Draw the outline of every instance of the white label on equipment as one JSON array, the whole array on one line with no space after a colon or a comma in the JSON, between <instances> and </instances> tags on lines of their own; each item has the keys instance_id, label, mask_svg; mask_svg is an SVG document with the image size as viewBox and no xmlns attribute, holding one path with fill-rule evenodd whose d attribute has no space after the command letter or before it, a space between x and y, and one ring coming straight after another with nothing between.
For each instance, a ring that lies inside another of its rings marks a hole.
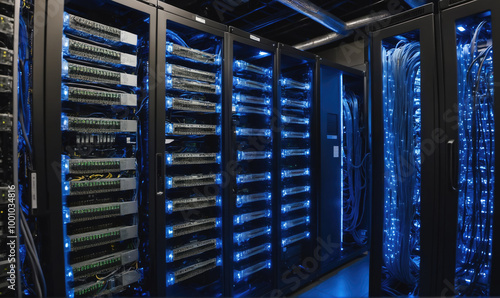
<instances>
[{"instance_id":1,"label":"white label on equipment","mask_svg":"<svg viewBox=\"0 0 500 298\"><path fill-rule=\"evenodd\" d=\"M31 173L31 204L33 209L37 209L37 180L36 173Z\"/></svg>"},{"instance_id":2,"label":"white label on equipment","mask_svg":"<svg viewBox=\"0 0 500 298\"><path fill-rule=\"evenodd\" d=\"M165 139L165 144L169 144L173 142L174 141L176 140L173 139Z\"/></svg>"},{"instance_id":3,"label":"white label on equipment","mask_svg":"<svg viewBox=\"0 0 500 298\"><path fill-rule=\"evenodd\" d=\"M201 23L204 24L206 23L206 20L200 17L196 16L195 19L196 21Z\"/></svg>"},{"instance_id":4,"label":"white label on equipment","mask_svg":"<svg viewBox=\"0 0 500 298\"><path fill-rule=\"evenodd\" d=\"M120 57L121 64L129 66L136 67L137 65L137 56L128 54L122 53L121 52Z\"/></svg>"},{"instance_id":5,"label":"white label on equipment","mask_svg":"<svg viewBox=\"0 0 500 298\"><path fill-rule=\"evenodd\" d=\"M137 76L129 74L123 73L121 73L120 83L123 85L131 86L133 87L137 87Z\"/></svg>"},{"instance_id":6,"label":"white label on equipment","mask_svg":"<svg viewBox=\"0 0 500 298\"><path fill-rule=\"evenodd\" d=\"M121 31L120 34L120 41L126 43L136 46L137 46L137 35L125 31Z\"/></svg>"},{"instance_id":7,"label":"white label on equipment","mask_svg":"<svg viewBox=\"0 0 500 298\"><path fill-rule=\"evenodd\" d=\"M121 105L130 106L136 106L137 104L137 95L135 94L122 94L120 95L121 99Z\"/></svg>"},{"instance_id":8,"label":"white label on equipment","mask_svg":"<svg viewBox=\"0 0 500 298\"><path fill-rule=\"evenodd\" d=\"M339 156L339 146L334 146L333 149L333 156L334 158L338 158Z\"/></svg>"},{"instance_id":9,"label":"white label on equipment","mask_svg":"<svg viewBox=\"0 0 500 298\"><path fill-rule=\"evenodd\" d=\"M254 40L258 42L260 42L260 38L256 36L252 35L250 35L250 39Z\"/></svg>"},{"instance_id":10,"label":"white label on equipment","mask_svg":"<svg viewBox=\"0 0 500 298\"><path fill-rule=\"evenodd\" d=\"M124 132L136 132L137 130L137 121L135 120L122 120L120 121L121 131Z\"/></svg>"}]
</instances>

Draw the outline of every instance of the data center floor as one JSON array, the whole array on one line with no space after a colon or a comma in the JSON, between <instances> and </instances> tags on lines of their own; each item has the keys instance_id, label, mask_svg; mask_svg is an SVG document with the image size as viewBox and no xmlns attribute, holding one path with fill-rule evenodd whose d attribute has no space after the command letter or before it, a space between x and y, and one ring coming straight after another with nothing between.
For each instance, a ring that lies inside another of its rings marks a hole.
<instances>
[{"instance_id":1,"label":"data center floor","mask_svg":"<svg viewBox=\"0 0 500 298\"><path fill-rule=\"evenodd\" d=\"M320 278L314 283L294 294L293 297L304 298L315 298L350 297L368 297L369 287L369 256L363 256L363 257L356 259L332 272Z\"/></svg>"}]
</instances>

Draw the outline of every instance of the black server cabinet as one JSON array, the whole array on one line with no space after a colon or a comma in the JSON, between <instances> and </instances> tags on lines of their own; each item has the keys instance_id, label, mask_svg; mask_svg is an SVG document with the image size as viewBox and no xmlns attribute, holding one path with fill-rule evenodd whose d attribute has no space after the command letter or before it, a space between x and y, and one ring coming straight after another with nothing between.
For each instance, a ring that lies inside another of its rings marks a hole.
<instances>
[{"instance_id":1,"label":"black server cabinet","mask_svg":"<svg viewBox=\"0 0 500 298\"><path fill-rule=\"evenodd\" d=\"M438 145L436 138L437 96L434 20L433 5L429 5L395 16L386 23L387 27L372 32L371 59L372 63L371 74L372 82L373 192L372 245L370 261L370 295L412 295L431 296L436 293L434 288L436 256L436 212L439 199L437 192L438 187L437 164L436 160Z\"/></svg>"},{"instance_id":2,"label":"black server cabinet","mask_svg":"<svg viewBox=\"0 0 500 298\"><path fill-rule=\"evenodd\" d=\"M26 76L26 68L18 68L19 56L25 61L26 50L23 46L28 42L25 26L20 27L20 1L5 1L0 3L0 119L0 242L2 246L0 250L0 263L1 271L0 276L3 280L0 285L0 295L11 296L18 296L21 292L19 269L20 242L19 233L20 213L19 195L23 193L19 192L18 176L18 133L21 127L18 123L18 117L25 133L27 124L21 114L23 105L18 106L18 96L21 96L21 100L25 99L18 91L18 87ZM19 147L21 151L27 152L26 146L30 141L28 132L20 135L24 139ZM19 41L20 29L25 37L21 39L22 45ZM20 67L25 66L21 62Z\"/></svg>"},{"instance_id":3,"label":"black server cabinet","mask_svg":"<svg viewBox=\"0 0 500 298\"><path fill-rule=\"evenodd\" d=\"M228 221L223 218L223 209L227 202L223 189L222 179L225 162L223 153L224 119L223 95L222 80L225 66L223 63L225 26L182 11L176 11L180 16L159 10L158 25L158 46L156 123L157 127L156 139L158 154L156 193L156 236L158 240L157 251L159 267L156 277L158 281L156 296L221 296L224 292L225 279L224 274L223 249L227 241L223 236L223 225ZM170 12L169 6L162 7Z\"/></svg>"},{"instance_id":4,"label":"black server cabinet","mask_svg":"<svg viewBox=\"0 0 500 298\"><path fill-rule=\"evenodd\" d=\"M500 296L500 287L497 282L500 277L500 259L498 248L500 244L500 214L497 210L500 196L500 185L495 172L499 167L498 144L495 140L499 127L499 107L495 105L495 98L499 97L499 87L494 78L494 72L500 71L500 58L494 47L500 45L500 4L496 1L484 1L480 0L449 6L443 3L440 15L442 26L442 43L444 90L441 111L441 123L446 133L445 149L441 155L446 164L443 168L442 181L443 210L441 223L444 227L443 233L443 276L439 277L439 289L442 294L466 296Z\"/></svg>"},{"instance_id":5,"label":"black server cabinet","mask_svg":"<svg viewBox=\"0 0 500 298\"><path fill-rule=\"evenodd\" d=\"M312 144L313 112L317 101L316 78L316 56L279 43L278 50L276 68L278 79L274 106L277 128L274 132L274 140L276 167L274 167L275 190L274 199L274 225L277 238L276 247L277 253L275 263L277 289L285 294L295 290L302 285L311 281L314 275L306 271L302 275L298 275L297 270L307 262L307 258L312 256L314 240L316 236L316 202L314 194L315 186L314 182L319 176L313 167L311 154ZM319 263L315 262L317 268L309 268L313 272L318 269ZM308 276L300 279L299 276Z\"/></svg>"},{"instance_id":6,"label":"black server cabinet","mask_svg":"<svg viewBox=\"0 0 500 298\"><path fill-rule=\"evenodd\" d=\"M149 253L147 240L155 237L140 238L150 224L144 210L148 209L148 193L140 190L149 188L148 164L152 154L140 139L147 130L148 120L154 117L146 111L154 111L155 85L148 75L155 72L156 11L152 6L136 1L61 1L46 1L47 19L40 26L45 26L45 45L37 43L34 52L42 51L46 54L39 58L45 62L43 87L36 81L34 102L43 103L34 113L44 113L46 120L33 123L36 128L45 127L43 139L36 146L45 150L45 172L37 174L45 177L46 187L43 193L39 191L36 211L40 232L42 266L46 275L48 295L75 297L99 294L117 294L132 295L136 292L146 291L141 282L144 272L148 274L148 258L155 260ZM40 68L38 63L36 77Z\"/></svg>"},{"instance_id":7,"label":"black server cabinet","mask_svg":"<svg viewBox=\"0 0 500 298\"><path fill-rule=\"evenodd\" d=\"M356 203L349 198L355 194L347 187L363 182L358 179L349 180L348 173L352 171L346 166L346 157L352 156L349 150L355 147L345 142L354 139L355 132L346 128L344 113L357 110L357 117L366 115L364 105L359 109L350 109L343 104L354 100L364 104L365 90L365 77L363 72L319 59L317 66L318 95L319 99L315 109L315 115L317 128L313 134L315 141L313 152L317 155L314 162L320 174L316 182L317 192L318 237L315 245L319 250L319 254L315 258L319 259L321 265L319 273L324 274L349 261L365 252L367 247L370 206L369 191L364 199L360 198L363 192L361 185L354 192L360 192ZM360 146L364 146L366 136L359 135L360 139L356 138L357 142L361 140ZM367 159L360 157L359 164L369 164ZM368 149L363 148L359 153L361 154ZM361 132L359 125L357 131ZM358 223L353 223L354 218ZM366 187L365 191L370 189Z\"/></svg>"},{"instance_id":8,"label":"black server cabinet","mask_svg":"<svg viewBox=\"0 0 500 298\"><path fill-rule=\"evenodd\" d=\"M260 296L272 291L274 287L273 262L273 253L277 248L275 229L273 225L273 207L276 200L273 195L273 172L276 168L273 163L273 131L276 127L276 120L272 113L274 90L276 82L275 62L276 48L273 42L230 27L230 32L225 35L225 99L223 111L230 121L226 122L223 127L224 147L224 170L226 183L225 196L225 221L224 264L226 276L226 296Z\"/></svg>"}]
</instances>

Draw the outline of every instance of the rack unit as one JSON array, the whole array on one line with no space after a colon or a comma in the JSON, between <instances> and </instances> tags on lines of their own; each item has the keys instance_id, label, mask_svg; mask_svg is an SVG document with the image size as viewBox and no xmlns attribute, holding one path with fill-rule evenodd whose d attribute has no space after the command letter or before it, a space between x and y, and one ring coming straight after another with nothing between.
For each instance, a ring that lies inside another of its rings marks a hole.
<instances>
[{"instance_id":1,"label":"rack unit","mask_svg":"<svg viewBox=\"0 0 500 298\"><path fill-rule=\"evenodd\" d=\"M278 128L274 133L274 139L277 164L275 172L275 201L280 203L275 204L275 225L278 242L276 266L278 287L284 293L296 290L302 284L310 281L313 275L308 275L308 279L300 279L300 283L290 282L290 277L295 276L298 269L313 250L313 239L315 239L315 211L316 201L313 194L313 182L315 178L311 155L312 141L313 113L316 101L316 87L315 74L316 56L279 43L277 58L279 83L276 89L275 106Z\"/></svg>"},{"instance_id":2,"label":"rack unit","mask_svg":"<svg viewBox=\"0 0 500 298\"><path fill-rule=\"evenodd\" d=\"M158 244L157 249L159 257L156 261L161 263L157 275L158 282L156 296L220 296L224 294L223 261L223 229L223 207L226 202L222 191L223 159L222 150L223 100L222 89L224 32L227 27L190 14L171 9L165 4L164 11L159 10L158 35L158 52L157 79L161 87L158 88L157 121L157 150L162 153L161 163L157 165L160 174L157 183L157 202L156 219ZM183 15L175 15L165 11L173 11Z\"/></svg>"},{"instance_id":3,"label":"rack unit","mask_svg":"<svg viewBox=\"0 0 500 298\"><path fill-rule=\"evenodd\" d=\"M139 240L139 235L143 236L148 223L138 216L139 208L147 208L148 196L139 190L148 181L147 148L139 138L147 129L148 105L154 103L154 86L149 79L155 54L150 45L154 46L155 30L150 24L156 24L154 8L140 2L118 1L51 1L54 15L46 20L46 45L36 44L37 49L46 53L41 59L49 66L43 71L45 86L35 85L35 99L44 103L45 120L41 122L34 122L34 126L45 125L46 135L36 146L44 149L47 167L42 175L46 176L47 187L39 186L37 204L31 206L39 219L42 245L41 258L48 282L48 295L73 297L122 293L130 295L142 289L138 283L142 278L144 260L149 259L147 245ZM39 75L40 68L35 68L35 75ZM34 113L42 113L34 108Z\"/></svg>"},{"instance_id":4,"label":"rack unit","mask_svg":"<svg viewBox=\"0 0 500 298\"><path fill-rule=\"evenodd\" d=\"M441 108L443 115L441 126L445 128L446 136L446 148L441 155L443 161L442 189L443 205L441 217L447 220L441 220L444 245L442 255L444 269L443 275L439 277L439 289L444 295L477 296L500 296L500 287L494 282L500 278L500 257L495 249L499 244L499 215L497 204L500 190L499 182L495 180L495 170L499 168L498 147L495 137L499 127L498 115L500 110L494 105L499 95L498 87L494 82L494 72L500 70L500 58L495 50L500 42L499 22L500 6L498 2L478 0L458 3L454 6L449 3L458 1L442 1L440 14L443 58L442 71L444 90Z\"/></svg>"},{"instance_id":5,"label":"rack unit","mask_svg":"<svg viewBox=\"0 0 500 298\"><path fill-rule=\"evenodd\" d=\"M431 4L393 17L387 21L388 27L372 33L372 68L373 120L372 124L373 138L373 212L372 229L373 233L370 263L370 295L419 295L426 296L439 295L434 287L436 272L432 266L436 261L435 242L438 234L435 229L436 215L439 199L437 192L437 180L435 174L438 146L431 141L432 151L428 149L427 142L436 139L435 133L437 112L436 87L436 68L433 5ZM414 115L410 119L407 115Z\"/></svg>"},{"instance_id":6,"label":"rack unit","mask_svg":"<svg viewBox=\"0 0 500 298\"><path fill-rule=\"evenodd\" d=\"M18 164L18 95L17 91L19 71L18 66L19 49L18 44L20 13L20 1L9 1L0 5L0 22L1 26L0 33L0 109L0 227L0 242L2 246L0 250L0 265L2 269L0 273L1 282L0 287L0 295L11 296L17 296L20 292L20 285L15 282L19 277L18 253L16 253L14 259L8 249L19 252L20 247L18 235L19 209ZM16 276L13 280L15 288L10 288L9 276ZM20 145L21 150L26 147L27 140ZM21 118L24 127L24 118ZM15 245L11 246L13 240ZM26 73L23 68L22 73Z\"/></svg>"},{"instance_id":7,"label":"rack unit","mask_svg":"<svg viewBox=\"0 0 500 298\"><path fill-rule=\"evenodd\" d=\"M224 249L226 279L231 281L226 287L226 296L257 296L265 294L273 289L272 252L277 247L273 247L273 184L273 131L276 127L272 117L275 82L275 45L270 41L230 27L230 33L226 33L225 56L226 75L225 80L225 95L226 101L223 109L231 116L231 122L227 123L223 130L225 146L226 166L230 178L225 192L226 208L226 241Z\"/></svg>"}]
</instances>

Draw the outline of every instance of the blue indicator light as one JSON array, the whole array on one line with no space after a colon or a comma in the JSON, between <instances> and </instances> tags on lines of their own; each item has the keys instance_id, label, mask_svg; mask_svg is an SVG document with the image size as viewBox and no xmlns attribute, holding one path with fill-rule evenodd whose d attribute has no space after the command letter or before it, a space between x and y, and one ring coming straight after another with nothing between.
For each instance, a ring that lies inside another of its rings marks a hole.
<instances>
[{"instance_id":1,"label":"blue indicator light","mask_svg":"<svg viewBox=\"0 0 500 298\"><path fill-rule=\"evenodd\" d=\"M222 219L221 218L217 218L215 224L216 227L221 227L222 225Z\"/></svg>"},{"instance_id":2,"label":"blue indicator light","mask_svg":"<svg viewBox=\"0 0 500 298\"><path fill-rule=\"evenodd\" d=\"M62 76L66 77L67 76L69 75L69 68L68 63L67 61L63 59L62 62Z\"/></svg>"},{"instance_id":3,"label":"blue indicator light","mask_svg":"<svg viewBox=\"0 0 500 298\"><path fill-rule=\"evenodd\" d=\"M173 202L171 201L166 201L166 212L167 214L171 214L173 211Z\"/></svg>"},{"instance_id":4,"label":"blue indicator light","mask_svg":"<svg viewBox=\"0 0 500 298\"><path fill-rule=\"evenodd\" d=\"M172 154L166 154L165 156L166 160L166 164L168 165L172 165L173 157L172 159Z\"/></svg>"},{"instance_id":5,"label":"blue indicator light","mask_svg":"<svg viewBox=\"0 0 500 298\"><path fill-rule=\"evenodd\" d=\"M167 177L166 180L166 188L168 189L172 188L173 182L173 181L172 177Z\"/></svg>"},{"instance_id":6,"label":"blue indicator light","mask_svg":"<svg viewBox=\"0 0 500 298\"><path fill-rule=\"evenodd\" d=\"M173 129L173 124L171 123L166 123L165 127L166 133L167 134L172 134L174 130Z\"/></svg>"},{"instance_id":7,"label":"blue indicator light","mask_svg":"<svg viewBox=\"0 0 500 298\"><path fill-rule=\"evenodd\" d=\"M216 158L216 163L219 164L221 163L221 154L219 153L217 153Z\"/></svg>"},{"instance_id":8,"label":"blue indicator light","mask_svg":"<svg viewBox=\"0 0 500 298\"><path fill-rule=\"evenodd\" d=\"M221 174L217 174L216 177L216 184L221 185L222 183L222 176Z\"/></svg>"},{"instance_id":9,"label":"blue indicator light","mask_svg":"<svg viewBox=\"0 0 500 298\"><path fill-rule=\"evenodd\" d=\"M216 206L222 206L222 198L221 196L217 196L216 199Z\"/></svg>"},{"instance_id":10,"label":"blue indicator light","mask_svg":"<svg viewBox=\"0 0 500 298\"><path fill-rule=\"evenodd\" d=\"M170 272L166 274L166 285L167 287L171 286L175 284L175 274Z\"/></svg>"},{"instance_id":11,"label":"blue indicator light","mask_svg":"<svg viewBox=\"0 0 500 298\"><path fill-rule=\"evenodd\" d=\"M166 227L166 238L172 238L174 233L173 232L173 227L169 226L171 227Z\"/></svg>"},{"instance_id":12,"label":"blue indicator light","mask_svg":"<svg viewBox=\"0 0 500 298\"><path fill-rule=\"evenodd\" d=\"M70 209L67 207L63 207L63 223L66 224L70 222L71 221L70 214Z\"/></svg>"},{"instance_id":13,"label":"blue indicator light","mask_svg":"<svg viewBox=\"0 0 500 298\"><path fill-rule=\"evenodd\" d=\"M65 236L64 239L64 251L67 252L71 251L71 241L69 237L67 236Z\"/></svg>"},{"instance_id":14,"label":"blue indicator light","mask_svg":"<svg viewBox=\"0 0 500 298\"><path fill-rule=\"evenodd\" d=\"M67 86L63 84L61 86L61 100L63 101L67 101L69 98L69 90L68 86Z\"/></svg>"},{"instance_id":15,"label":"blue indicator light","mask_svg":"<svg viewBox=\"0 0 500 298\"><path fill-rule=\"evenodd\" d=\"M462 26L458 26L457 29L461 32L463 32L467 30Z\"/></svg>"},{"instance_id":16,"label":"blue indicator light","mask_svg":"<svg viewBox=\"0 0 500 298\"><path fill-rule=\"evenodd\" d=\"M68 283L73 281L74 279L73 271L71 266L66 265L65 272L66 282Z\"/></svg>"},{"instance_id":17,"label":"blue indicator light","mask_svg":"<svg viewBox=\"0 0 500 298\"><path fill-rule=\"evenodd\" d=\"M69 157L65 155L62 155L61 160L61 170L63 175L65 175L69 173Z\"/></svg>"},{"instance_id":18,"label":"blue indicator light","mask_svg":"<svg viewBox=\"0 0 500 298\"><path fill-rule=\"evenodd\" d=\"M166 100L166 109L168 109L172 108L173 103L173 99L171 97L167 97Z\"/></svg>"},{"instance_id":19,"label":"blue indicator light","mask_svg":"<svg viewBox=\"0 0 500 298\"><path fill-rule=\"evenodd\" d=\"M62 182L62 194L63 196L67 196L70 195L70 182L66 181Z\"/></svg>"},{"instance_id":20,"label":"blue indicator light","mask_svg":"<svg viewBox=\"0 0 500 298\"><path fill-rule=\"evenodd\" d=\"M69 121L67 116L65 115L67 114L62 113L61 116L61 130L63 131L67 131L69 128Z\"/></svg>"},{"instance_id":21,"label":"blue indicator light","mask_svg":"<svg viewBox=\"0 0 500 298\"><path fill-rule=\"evenodd\" d=\"M270 53L263 51L259 51L259 56L265 56L270 55Z\"/></svg>"},{"instance_id":22,"label":"blue indicator light","mask_svg":"<svg viewBox=\"0 0 500 298\"><path fill-rule=\"evenodd\" d=\"M173 262L174 258L174 255L172 250L167 250L166 253L166 262L169 263Z\"/></svg>"}]
</instances>

